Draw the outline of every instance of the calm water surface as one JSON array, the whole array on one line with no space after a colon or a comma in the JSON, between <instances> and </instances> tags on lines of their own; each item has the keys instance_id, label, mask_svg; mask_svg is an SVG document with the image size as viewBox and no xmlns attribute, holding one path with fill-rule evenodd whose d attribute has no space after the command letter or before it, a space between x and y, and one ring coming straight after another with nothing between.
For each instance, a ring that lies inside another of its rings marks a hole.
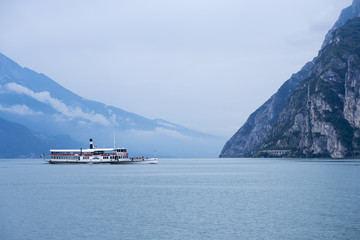
<instances>
[{"instance_id":1,"label":"calm water surface","mask_svg":"<svg viewBox=\"0 0 360 240\"><path fill-rule=\"evenodd\" d=\"M339 161L323 160L243 159L160 159L158 165L51 165L35 159L23 159L19 160L0 160L0 240L45 239L135 239L139 240L154 239L330 239L360 239L360 160Z\"/></svg>"}]
</instances>

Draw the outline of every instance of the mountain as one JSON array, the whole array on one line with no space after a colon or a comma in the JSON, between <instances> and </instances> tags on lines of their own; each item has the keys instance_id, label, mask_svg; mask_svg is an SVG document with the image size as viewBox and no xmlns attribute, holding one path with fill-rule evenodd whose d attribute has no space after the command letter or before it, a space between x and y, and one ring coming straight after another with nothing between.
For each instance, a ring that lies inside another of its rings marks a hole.
<instances>
[{"instance_id":1,"label":"mountain","mask_svg":"<svg viewBox=\"0 0 360 240\"><path fill-rule=\"evenodd\" d=\"M41 140L37 138L25 127L19 124L7 121L0 117L0 143L1 149L0 154L0 158L16 157L20 157L24 156L29 157L41 154L42 149L40 148L45 144Z\"/></svg>"},{"instance_id":2,"label":"mountain","mask_svg":"<svg viewBox=\"0 0 360 240\"><path fill-rule=\"evenodd\" d=\"M219 157L247 157L263 155L268 155L274 153L275 155L279 154L274 150L286 150L279 153L282 155L297 156L302 154L290 154L290 152L304 150L304 155L309 156L307 150L301 149L297 146L292 146L291 151L288 149L290 145L284 146L279 146L268 143L269 139L274 139L273 137L276 131L274 130L275 126L279 126L279 121L284 117L284 111L288 111L289 102L297 92L297 90L303 82L307 81L310 77L314 75L314 69L318 68L319 62L322 58L322 54L325 49L328 53L331 49L327 48L333 38L333 33L337 31L337 29L345 24L348 20L360 15L360 0L354 0L351 6L343 10L338 20L326 36L321 50L319 56L315 58L310 62L306 63L304 67L299 72L295 74L281 86L279 90L275 94L250 116L243 126L235 133L231 139L227 141ZM314 151L314 155L323 155L320 152ZM327 154L331 157L336 155ZM259 151L262 151L260 155Z\"/></svg>"},{"instance_id":3,"label":"mountain","mask_svg":"<svg viewBox=\"0 0 360 240\"><path fill-rule=\"evenodd\" d=\"M221 153L220 157L246 157L250 156L258 144L260 144L267 135L278 118L280 113L284 107L287 100L298 85L298 84L305 79L313 65L313 63L309 62L296 74L295 74L287 81L286 81L276 93L258 109L253 113L250 116L243 126L241 127L225 145Z\"/></svg>"},{"instance_id":4,"label":"mountain","mask_svg":"<svg viewBox=\"0 0 360 240\"><path fill-rule=\"evenodd\" d=\"M60 142L68 143L74 148L87 147L89 137L94 139L95 146L113 146L115 137L116 144L128 148L129 152L135 155L151 155L177 157L215 157L221 148L223 139L207 134L191 130L174 123L159 119L149 119L113 106L109 106L99 102L85 99L66 89L53 80L44 75L23 67L0 53L0 116L8 121L15 122L26 127L35 135L49 143ZM66 144L56 144L63 148ZM99 92L99 94L106 94L106 92ZM87 86L83 86L85 91ZM83 143L79 146L78 142Z\"/></svg>"},{"instance_id":5,"label":"mountain","mask_svg":"<svg viewBox=\"0 0 360 240\"><path fill-rule=\"evenodd\" d=\"M360 1L358 0L353 0L353 1L352 5L342 10L342 11L338 19L334 25L328 32L323 43L322 48L326 46L329 42L331 38L332 34L333 31L342 26L349 20L356 17L360 16Z\"/></svg>"},{"instance_id":6,"label":"mountain","mask_svg":"<svg viewBox=\"0 0 360 240\"><path fill-rule=\"evenodd\" d=\"M270 153L266 150L283 149L290 150L285 154L290 157L326 157L339 158L360 156L360 33L360 18L357 17L348 21L345 25L334 31L329 42L321 51L309 75L296 89L286 104L270 133L257 150L254 156L261 156L265 153Z\"/></svg>"},{"instance_id":7,"label":"mountain","mask_svg":"<svg viewBox=\"0 0 360 240\"><path fill-rule=\"evenodd\" d=\"M10 122L0 117L0 158L27 157L39 157L43 153L47 153L48 149L52 147L65 146L70 146L75 143L72 139L63 137L60 140L60 137L56 137L45 139L34 135L29 129L22 125L12 122Z\"/></svg>"}]
</instances>

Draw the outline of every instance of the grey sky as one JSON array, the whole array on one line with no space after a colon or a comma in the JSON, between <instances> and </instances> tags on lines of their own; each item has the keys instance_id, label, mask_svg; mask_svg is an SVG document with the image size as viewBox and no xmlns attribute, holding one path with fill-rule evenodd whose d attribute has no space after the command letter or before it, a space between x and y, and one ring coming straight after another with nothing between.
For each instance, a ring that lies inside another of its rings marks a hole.
<instances>
[{"instance_id":1,"label":"grey sky","mask_svg":"<svg viewBox=\"0 0 360 240\"><path fill-rule=\"evenodd\" d=\"M229 137L242 125L250 114L270 97L288 78L316 55L326 34L338 17L342 9L350 5L352 0L216 0L189 1L185 0L165 1L166 0L100 1L6 1L0 0L0 51L20 64L47 75L65 87L86 98L103 102L151 118L161 118L193 129Z\"/></svg>"}]
</instances>

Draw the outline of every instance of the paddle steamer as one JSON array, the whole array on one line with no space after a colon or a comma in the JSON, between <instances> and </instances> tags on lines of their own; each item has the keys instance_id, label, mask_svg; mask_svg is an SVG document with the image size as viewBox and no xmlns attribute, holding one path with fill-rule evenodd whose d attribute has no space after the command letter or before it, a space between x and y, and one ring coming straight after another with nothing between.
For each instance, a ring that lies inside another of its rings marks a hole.
<instances>
[{"instance_id":1,"label":"paddle steamer","mask_svg":"<svg viewBox=\"0 0 360 240\"><path fill-rule=\"evenodd\" d=\"M126 148L98 148L93 145L92 139L90 139L90 145L89 149L54 149L50 150L50 158L44 158L49 163L109 163L113 164L128 163L157 163L159 159L155 158L133 157L129 157Z\"/></svg>"}]
</instances>

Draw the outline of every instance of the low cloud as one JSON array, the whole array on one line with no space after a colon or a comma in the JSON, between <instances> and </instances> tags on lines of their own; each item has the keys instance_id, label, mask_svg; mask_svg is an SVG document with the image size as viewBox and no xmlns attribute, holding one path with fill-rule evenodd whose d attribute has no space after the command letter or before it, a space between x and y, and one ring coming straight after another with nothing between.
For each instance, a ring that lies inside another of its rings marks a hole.
<instances>
[{"instance_id":1,"label":"low cloud","mask_svg":"<svg viewBox=\"0 0 360 240\"><path fill-rule=\"evenodd\" d=\"M167 127L172 128L177 128L179 127L171 123L162 121L163 120L157 120L157 122L156 120L157 124Z\"/></svg>"},{"instance_id":2,"label":"low cloud","mask_svg":"<svg viewBox=\"0 0 360 240\"><path fill-rule=\"evenodd\" d=\"M32 110L32 109L25 105L20 105L4 106L0 104L0 111L8 112L13 113L20 115L39 115L44 114L41 112L36 112Z\"/></svg>"},{"instance_id":3,"label":"low cloud","mask_svg":"<svg viewBox=\"0 0 360 240\"><path fill-rule=\"evenodd\" d=\"M135 135L150 137L156 135L164 135L179 139L190 140L194 139L190 136L185 135L175 130L171 130L159 127L158 127L153 130L134 130L136 129L129 130L129 132Z\"/></svg>"},{"instance_id":4,"label":"low cloud","mask_svg":"<svg viewBox=\"0 0 360 240\"><path fill-rule=\"evenodd\" d=\"M70 107L65 104L60 100L56 98L52 97L50 93L46 91L39 92L35 92L21 85L14 83L9 83L4 86L8 91L26 95L35 99L40 102L50 105L56 111L67 117L74 118L81 118L89 121L93 123L96 123L107 126L111 124L103 114L98 114L94 112L90 112L86 113L79 107Z\"/></svg>"}]
</instances>

